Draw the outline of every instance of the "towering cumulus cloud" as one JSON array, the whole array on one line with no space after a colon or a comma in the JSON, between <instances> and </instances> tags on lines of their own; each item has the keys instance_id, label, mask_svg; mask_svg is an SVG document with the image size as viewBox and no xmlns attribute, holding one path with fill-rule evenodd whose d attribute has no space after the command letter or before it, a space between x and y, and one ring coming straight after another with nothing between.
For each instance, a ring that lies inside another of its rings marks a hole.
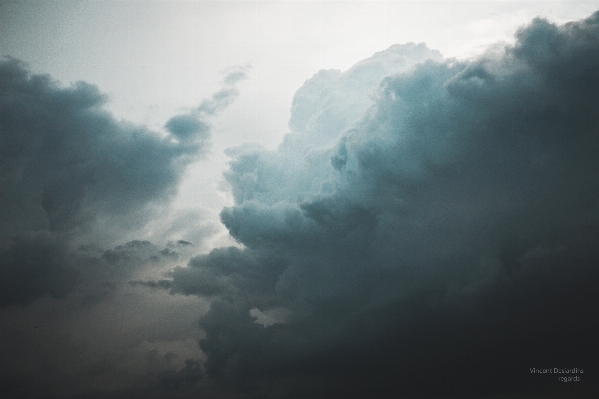
<instances>
[{"instance_id":1,"label":"towering cumulus cloud","mask_svg":"<svg viewBox=\"0 0 599 399\"><path fill-rule=\"evenodd\" d=\"M316 398L481 397L541 397L546 391L589 397L597 381L598 335L599 226L599 12L584 20L559 26L538 18L517 33L515 45L493 50L474 61L445 60L422 45L393 46L344 72L320 71L299 89L293 101L290 132L275 152L252 144L229 150L232 160L227 175L236 203L221 212L222 221L243 248L219 248L173 271L172 292L212 297L211 310L199 320L206 335L199 343L206 355L207 392L226 390L228 397ZM530 374L530 367L576 367L585 370L581 385L562 387L557 379Z\"/></svg>"},{"instance_id":2,"label":"towering cumulus cloud","mask_svg":"<svg viewBox=\"0 0 599 399\"><path fill-rule=\"evenodd\" d=\"M165 203L174 194L182 172L189 163L203 154L209 135L209 127L203 118L222 109L236 96L235 82L245 76L243 70L235 71L227 77L224 88L211 99L204 101L194 113L171 118L166 125L169 134L161 136L144 128L117 121L102 108L106 98L95 86L80 82L68 88L61 88L46 75L31 75L21 61L7 59L0 64L0 306L25 303L44 295L59 297L69 292L75 282L77 271L72 268L68 247L95 232L100 232L109 244L118 243L123 232L135 231L148 222L157 206Z\"/></svg>"}]
</instances>

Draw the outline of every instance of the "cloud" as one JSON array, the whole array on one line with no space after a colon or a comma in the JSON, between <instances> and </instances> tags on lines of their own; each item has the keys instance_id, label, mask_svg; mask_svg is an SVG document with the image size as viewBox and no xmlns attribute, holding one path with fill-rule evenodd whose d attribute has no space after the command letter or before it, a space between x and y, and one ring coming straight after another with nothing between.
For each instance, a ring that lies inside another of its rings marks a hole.
<instances>
[{"instance_id":1,"label":"cloud","mask_svg":"<svg viewBox=\"0 0 599 399\"><path fill-rule=\"evenodd\" d=\"M599 238L599 12L584 20L559 26L538 18L517 32L515 45L493 50L473 61L444 60L423 45L394 46L344 72L322 71L306 82L294 98L289 132L275 152L251 144L227 151L232 158L227 176L236 204L222 211L221 219L242 248L221 248L192 260L187 267L174 269L171 292L212 298L211 310L199 320L206 335L199 344L208 357L205 367L211 382L226 390L228 397L486 397L494 395L539 395L560 389L557 380L530 375L530 367L564 364L588 370L580 395L591 397L596 367L599 299L596 290ZM286 313L280 322L260 324L255 315L275 310Z\"/></svg>"},{"instance_id":2,"label":"cloud","mask_svg":"<svg viewBox=\"0 0 599 399\"><path fill-rule=\"evenodd\" d=\"M209 129L208 126L190 115L179 115L174 117L173 117L166 123L165 128L176 137L181 140L189 140L190 137L199 136L205 136Z\"/></svg>"},{"instance_id":3,"label":"cloud","mask_svg":"<svg viewBox=\"0 0 599 399\"><path fill-rule=\"evenodd\" d=\"M200 104L193 113L173 117L166 124L167 135L117 120L103 108L107 97L95 86L81 81L66 88L61 87L47 75L32 75L24 63L9 57L0 63L0 277L3 287L0 305L25 304L43 295L64 296L74 285L78 271L73 259L79 257L68 248L77 248L80 244L112 247L126 241L160 213L175 195L180 179L187 165L205 155L210 135L210 127L206 118L224 109L238 94L235 84L245 76L243 68L230 71L225 79L224 88ZM186 229L199 241L214 230L195 215L195 228L185 228L176 218L166 234L182 232ZM123 257L126 253L117 248L116 252L108 251L105 256ZM166 240L187 238L169 235Z\"/></svg>"},{"instance_id":4,"label":"cloud","mask_svg":"<svg viewBox=\"0 0 599 399\"><path fill-rule=\"evenodd\" d=\"M175 143L168 137L164 138L143 128L116 122L102 107L106 99L95 86L80 82L69 88L60 88L46 75L30 75L22 62L10 58L1 64L2 99L0 113L2 128L2 183L4 187L2 199L3 234L21 233L24 220L28 228L62 232L88 225L101 218L109 218L113 221L131 214L143 217L147 205L167 199L173 195L181 172L187 164L201 153L204 146L203 141L183 144Z\"/></svg>"},{"instance_id":5,"label":"cloud","mask_svg":"<svg viewBox=\"0 0 599 399\"><path fill-rule=\"evenodd\" d=\"M0 363L0 396L5 397L118 397L187 397L196 391L201 372L196 313L206 306L202 300L172 296L158 290L144 290L139 287L168 288L173 282L162 277L179 262L186 263L216 229L202 210L191 209L168 212L186 166L206 155L211 133L210 119L232 102L238 94L235 84L244 76L244 68L235 68L227 73L222 89L191 112L171 118L160 133L116 119L103 108L107 98L93 85L81 81L64 89L48 75L32 75L23 62L8 57L0 63L0 311L1 325L0 351L5 355ZM130 238L150 236L160 244Z\"/></svg>"},{"instance_id":6,"label":"cloud","mask_svg":"<svg viewBox=\"0 0 599 399\"><path fill-rule=\"evenodd\" d=\"M0 396L31 398L43 396L61 398L86 397L135 397L148 391L147 397L187 397L196 389L194 385L201 376L199 362L203 359L198 344L197 313L208 307L203 301L194 297L173 296L157 289L146 289L145 284L135 283L143 279L154 279L160 281L160 277L179 262L185 262L190 258L181 252L174 260L173 254L179 247L176 243L163 249L145 241L133 241L106 251L91 247L59 253L48 244L48 255L40 250L32 251L32 244L18 246L9 253L18 265L14 268L21 277L2 280L2 295L0 351L5 355L0 363ZM44 236L30 240L46 245L49 238ZM72 280L72 271L76 272L76 281ZM73 269L62 273L65 266Z\"/></svg>"},{"instance_id":7,"label":"cloud","mask_svg":"<svg viewBox=\"0 0 599 399\"><path fill-rule=\"evenodd\" d=\"M4 306L17 304L24 305L41 296L47 295L57 298L65 297L74 287L77 281L78 274L69 258L67 250L63 244L47 234L40 234L30 237L16 237L7 244L8 248L2 252L0 259L0 269L2 273L0 281L0 305Z\"/></svg>"},{"instance_id":8,"label":"cloud","mask_svg":"<svg viewBox=\"0 0 599 399\"><path fill-rule=\"evenodd\" d=\"M187 359L185 362L185 367L177 371L170 371L161 376L160 382L163 387L170 391L177 390L188 387L195 387L202 377L201 367L198 361L191 359Z\"/></svg>"},{"instance_id":9,"label":"cloud","mask_svg":"<svg viewBox=\"0 0 599 399\"><path fill-rule=\"evenodd\" d=\"M152 288L170 289L172 286L172 281L170 280L163 279L157 281L153 280L145 281L137 280L133 280L128 283L132 286L144 286Z\"/></svg>"},{"instance_id":10,"label":"cloud","mask_svg":"<svg viewBox=\"0 0 599 399\"><path fill-rule=\"evenodd\" d=\"M192 138L206 139L208 135L210 127L201 120L207 116L214 115L223 110L235 100L239 96L239 92L236 86L239 81L244 80L248 78L247 72L251 67L248 65L233 68L227 71L224 81L224 87L212 95L212 98L204 100L199 106L193 109L188 113L175 116L169 119L165 125L165 129L178 139L184 141L188 141Z\"/></svg>"},{"instance_id":11,"label":"cloud","mask_svg":"<svg viewBox=\"0 0 599 399\"><path fill-rule=\"evenodd\" d=\"M371 96L379 84L381 79L390 74L408 71L415 65L429 59L440 61L443 57L438 51L429 49L424 43L410 43L403 45L393 45L387 50L375 53L372 57L359 62L344 73L338 70L321 70L310 79L295 93L292 104L289 126L293 132L303 132L302 136L306 136L307 130L318 134L310 135L311 140L309 145L314 146L319 135L322 139L336 140L340 132L345 129L362 116L365 111L373 102ZM289 134L287 139L294 136Z\"/></svg>"}]
</instances>

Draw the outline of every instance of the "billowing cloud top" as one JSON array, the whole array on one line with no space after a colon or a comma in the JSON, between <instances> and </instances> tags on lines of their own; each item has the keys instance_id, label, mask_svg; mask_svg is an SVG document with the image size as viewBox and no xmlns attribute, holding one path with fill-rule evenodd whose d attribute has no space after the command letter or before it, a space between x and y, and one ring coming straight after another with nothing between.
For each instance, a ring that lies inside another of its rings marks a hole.
<instances>
[{"instance_id":1,"label":"billowing cloud top","mask_svg":"<svg viewBox=\"0 0 599 399\"><path fill-rule=\"evenodd\" d=\"M599 12L587 19L559 26L538 18L517 33L516 44L492 51L473 61L444 60L423 45L394 46L344 72L320 71L299 89L293 101L290 132L276 152L250 145L228 150L233 159L226 175L237 203L221 212L222 221L244 248L221 248L192 260L187 267L174 269L170 291L213 298L211 310L199 321L207 336L199 343L209 359L205 365L214 387L249 397L438 397L442 395L474 397L527 392L535 394L556 389L558 381L531 377L530 367L576 367L588 370L588 384L596 383L597 335L599 236Z\"/></svg>"}]
</instances>

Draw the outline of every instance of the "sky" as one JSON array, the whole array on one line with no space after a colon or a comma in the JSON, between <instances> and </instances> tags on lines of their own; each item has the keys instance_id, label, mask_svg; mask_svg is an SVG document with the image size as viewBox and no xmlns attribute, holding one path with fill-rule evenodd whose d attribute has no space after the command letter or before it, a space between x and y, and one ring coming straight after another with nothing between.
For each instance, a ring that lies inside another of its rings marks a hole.
<instances>
[{"instance_id":1,"label":"sky","mask_svg":"<svg viewBox=\"0 0 599 399\"><path fill-rule=\"evenodd\" d=\"M0 396L9 398L104 399L137 398L594 398L599 388L599 292L599 1L0 1L0 354Z\"/></svg>"}]
</instances>

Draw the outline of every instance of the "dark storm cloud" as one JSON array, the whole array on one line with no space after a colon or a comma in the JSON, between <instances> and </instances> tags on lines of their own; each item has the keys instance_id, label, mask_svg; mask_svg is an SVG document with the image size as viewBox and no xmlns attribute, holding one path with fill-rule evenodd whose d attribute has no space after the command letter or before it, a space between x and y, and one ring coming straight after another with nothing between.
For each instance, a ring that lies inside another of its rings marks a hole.
<instances>
[{"instance_id":1,"label":"dark storm cloud","mask_svg":"<svg viewBox=\"0 0 599 399\"><path fill-rule=\"evenodd\" d=\"M133 241L106 251L89 246L69 252L64 242L47 233L40 233L27 238L15 238L0 260L3 274L0 284L0 297L3 307L0 311L0 351L3 355L0 364L0 398L70 397L78 393L86 393L85 397L107 397L117 389L135 387L135 392L156 391L155 397L186 397L180 393L190 391L200 375L197 358L187 365L183 364L186 357L196 357L197 350L184 350L183 344L196 348L191 338L196 336L193 325L197 319L198 303L183 312L177 298L156 298L155 291L141 290L125 283L141 272L145 275L172 266L172 257L163 255L160 248L145 241ZM96 396L92 391L100 386L104 391ZM118 392L119 397L134 397Z\"/></svg>"},{"instance_id":2,"label":"dark storm cloud","mask_svg":"<svg viewBox=\"0 0 599 399\"><path fill-rule=\"evenodd\" d=\"M9 59L0 65L1 85L0 121L2 130L1 167L3 191L2 200L3 234L14 234L26 229L47 229L53 232L63 232L91 223L95 219L105 217L121 217L130 213L139 213L149 203L166 199L173 194L180 174L184 166L202 150L203 141L183 144L175 143L169 137L163 138L143 128L116 122L102 107L106 99L95 86L80 82L69 88L60 88L46 75L30 75L21 62Z\"/></svg>"},{"instance_id":3,"label":"dark storm cloud","mask_svg":"<svg viewBox=\"0 0 599 399\"><path fill-rule=\"evenodd\" d=\"M151 288L170 289L172 286L172 281L170 280L163 279L158 281L152 280L147 281L137 280L133 280L128 283L132 286L143 286Z\"/></svg>"},{"instance_id":4,"label":"dark storm cloud","mask_svg":"<svg viewBox=\"0 0 599 399\"><path fill-rule=\"evenodd\" d=\"M217 249L206 255L199 256L191 260L186 268L178 267L172 271L173 283L172 290L179 293L206 296L223 295L234 299L240 296L246 298L251 297L253 301L260 301L266 291L275 284L277 275L284 269L285 260L269 253L256 252L230 247Z\"/></svg>"},{"instance_id":5,"label":"dark storm cloud","mask_svg":"<svg viewBox=\"0 0 599 399\"><path fill-rule=\"evenodd\" d=\"M188 164L203 155L211 129L203 118L224 109L238 94L234 84L245 76L242 69L236 69L227 76L225 86L210 99L202 102L193 114L176 116L167 122L166 129L171 133L165 136L142 127L115 120L103 107L107 98L94 85L79 82L67 88L60 87L47 75L31 75L24 63L7 57L0 65L0 273L3 288L0 306L18 303L24 304L42 295L63 296L73 285L74 274L71 254L67 253L68 246L74 241L94 240L94 231L109 238L109 245L123 241L122 235L133 233L150 221L158 209L174 196L183 171ZM104 254L105 261L114 262L127 257L127 248L120 247Z\"/></svg>"},{"instance_id":6,"label":"dark storm cloud","mask_svg":"<svg viewBox=\"0 0 599 399\"><path fill-rule=\"evenodd\" d=\"M206 337L199 342L208 359L205 365L211 383L241 397L485 397L493 395L542 395L549 391L589 398L597 384L599 282L599 64L599 12L585 20L558 26L538 18L517 33L516 43L472 61L441 60L421 45L394 46L344 73L323 70L301 87L294 100L289 132L277 152L250 145L228 151L234 159L226 176L237 204L221 212L222 221L244 248L218 249L174 270L171 291L214 298L209 312L199 320ZM577 367L586 370L579 386L563 388L555 378L530 374L530 367ZM257 324L255 313L284 308L290 316L268 325ZM396 75L383 64L412 57L422 63L411 69L396 61ZM378 86L374 107L364 99Z\"/></svg>"},{"instance_id":7,"label":"dark storm cloud","mask_svg":"<svg viewBox=\"0 0 599 399\"><path fill-rule=\"evenodd\" d=\"M63 243L58 242L48 234L41 233L30 237L14 237L7 245L0 258L0 268L2 275L0 282L0 306L17 304L24 305L41 296L47 295L58 298L63 297L74 287L77 277L77 273L69 262L67 251Z\"/></svg>"}]
</instances>

